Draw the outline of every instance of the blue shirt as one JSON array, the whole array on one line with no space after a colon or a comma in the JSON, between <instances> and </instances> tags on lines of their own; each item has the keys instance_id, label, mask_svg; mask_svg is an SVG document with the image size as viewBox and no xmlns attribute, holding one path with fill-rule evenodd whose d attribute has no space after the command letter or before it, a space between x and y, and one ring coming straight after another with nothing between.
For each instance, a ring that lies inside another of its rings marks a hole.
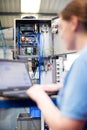
<instances>
[{"instance_id":1,"label":"blue shirt","mask_svg":"<svg viewBox=\"0 0 87 130\"><path fill-rule=\"evenodd\" d=\"M60 91L57 99L59 107L61 111L61 114L66 117L68 117L74 119L87 121L87 45L80 53L80 55L74 62L70 69L65 78L64 85L64 86Z\"/></svg>"}]
</instances>

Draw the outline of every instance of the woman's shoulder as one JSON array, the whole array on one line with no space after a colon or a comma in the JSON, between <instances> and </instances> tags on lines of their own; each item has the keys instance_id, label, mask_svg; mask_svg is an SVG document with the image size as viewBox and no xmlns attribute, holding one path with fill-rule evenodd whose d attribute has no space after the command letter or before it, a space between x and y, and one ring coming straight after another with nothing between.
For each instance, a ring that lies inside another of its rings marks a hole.
<instances>
[{"instance_id":1,"label":"woman's shoulder","mask_svg":"<svg viewBox=\"0 0 87 130\"><path fill-rule=\"evenodd\" d=\"M77 62L79 62L84 61L82 62L87 61L87 45L83 50L79 52L79 57L77 58Z\"/></svg>"}]
</instances>

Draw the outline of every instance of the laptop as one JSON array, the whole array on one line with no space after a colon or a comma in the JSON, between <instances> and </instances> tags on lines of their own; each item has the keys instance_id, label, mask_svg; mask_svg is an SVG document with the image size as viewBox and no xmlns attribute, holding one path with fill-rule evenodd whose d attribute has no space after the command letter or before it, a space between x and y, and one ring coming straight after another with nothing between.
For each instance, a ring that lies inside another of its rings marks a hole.
<instances>
[{"instance_id":1,"label":"laptop","mask_svg":"<svg viewBox=\"0 0 87 130\"><path fill-rule=\"evenodd\" d=\"M26 93L26 90L30 87L32 86L32 82L31 81L30 76L25 63L20 61L6 60L0 60L0 96L6 97L21 98L26 98L28 97Z\"/></svg>"}]
</instances>

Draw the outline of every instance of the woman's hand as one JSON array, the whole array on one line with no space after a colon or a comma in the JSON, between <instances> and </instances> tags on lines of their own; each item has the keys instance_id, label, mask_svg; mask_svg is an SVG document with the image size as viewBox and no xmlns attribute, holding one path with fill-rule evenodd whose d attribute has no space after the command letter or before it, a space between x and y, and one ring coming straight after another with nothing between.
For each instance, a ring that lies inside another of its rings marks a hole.
<instances>
[{"instance_id":1,"label":"woman's hand","mask_svg":"<svg viewBox=\"0 0 87 130\"><path fill-rule=\"evenodd\" d=\"M62 84L58 83L60 84L54 84L42 85L41 86L44 91L49 93L50 92L55 92L60 90L62 86Z\"/></svg>"},{"instance_id":2,"label":"woman's hand","mask_svg":"<svg viewBox=\"0 0 87 130\"><path fill-rule=\"evenodd\" d=\"M49 85L51 84L47 85L44 85L40 84L42 85L36 84L38 85L35 85L30 88L26 91L27 95L38 104L39 104L39 102L43 100L40 100L46 97L48 97L47 92L55 92L60 90L61 86L60 84L55 84Z\"/></svg>"},{"instance_id":3,"label":"woman's hand","mask_svg":"<svg viewBox=\"0 0 87 130\"><path fill-rule=\"evenodd\" d=\"M46 98L47 95L45 91L43 89L42 85L35 85L33 86L26 91L27 95L38 104L39 104L40 100L41 102L44 97L45 96Z\"/></svg>"}]
</instances>

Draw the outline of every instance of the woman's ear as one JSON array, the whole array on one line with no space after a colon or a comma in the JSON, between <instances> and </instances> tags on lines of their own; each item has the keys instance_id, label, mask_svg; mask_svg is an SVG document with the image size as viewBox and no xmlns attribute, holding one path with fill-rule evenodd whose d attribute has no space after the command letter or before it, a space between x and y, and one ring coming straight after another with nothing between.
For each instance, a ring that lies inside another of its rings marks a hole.
<instances>
[{"instance_id":1,"label":"woman's ear","mask_svg":"<svg viewBox=\"0 0 87 130\"><path fill-rule=\"evenodd\" d=\"M78 29L79 21L78 23L78 18L76 16L72 16L70 22L71 20L71 27L72 31L76 32Z\"/></svg>"}]
</instances>

